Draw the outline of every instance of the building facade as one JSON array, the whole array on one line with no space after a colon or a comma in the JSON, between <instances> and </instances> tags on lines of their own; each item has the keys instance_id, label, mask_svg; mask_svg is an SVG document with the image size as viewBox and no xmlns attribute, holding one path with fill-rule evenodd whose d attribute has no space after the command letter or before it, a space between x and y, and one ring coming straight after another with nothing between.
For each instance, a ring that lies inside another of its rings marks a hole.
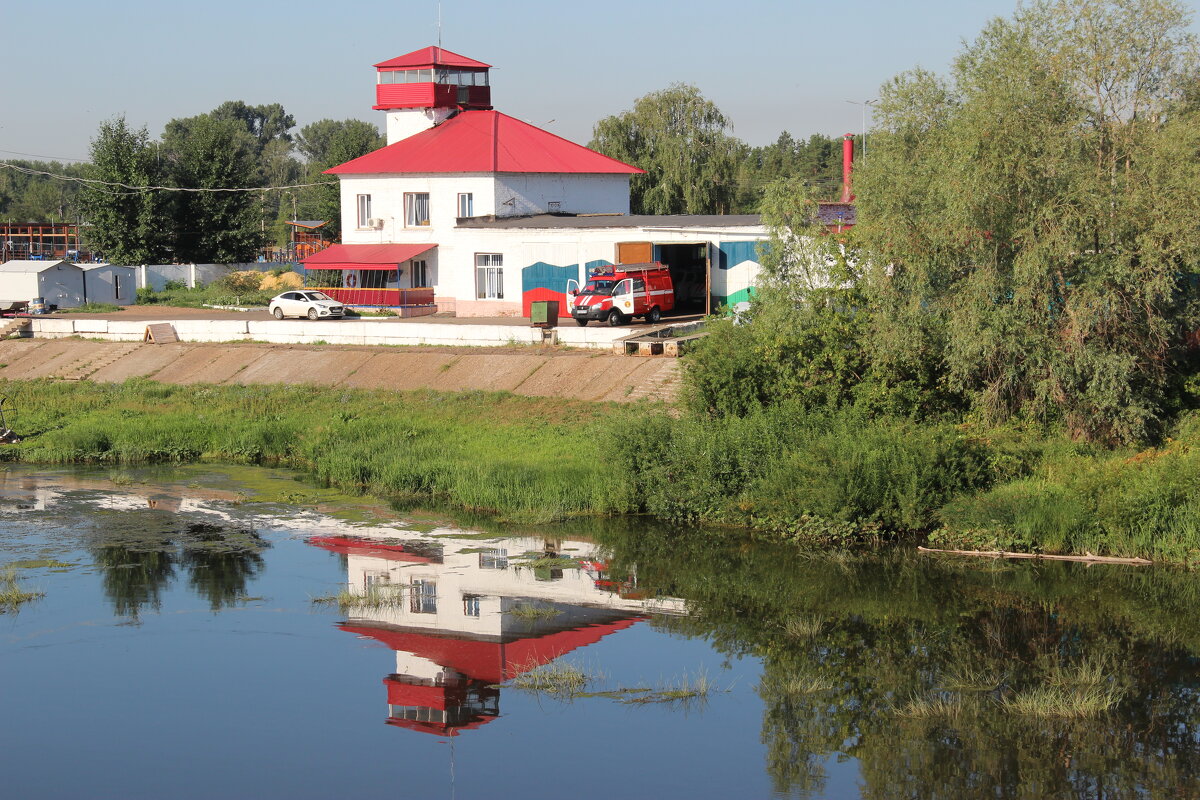
<instances>
[{"instance_id":1,"label":"building facade","mask_svg":"<svg viewBox=\"0 0 1200 800\"><path fill-rule=\"evenodd\" d=\"M589 268L657 260L671 267L681 312L704 312L746 299L758 273L757 247L768 235L758 216L630 216L629 181L640 170L492 109L489 65L439 48L428 48L377 64L376 109L387 112L388 145L328 171L340 178L343 242L304 261L316 285L349 304L395 306L431 300L439 309L463 316L524 316L536 300L566 300L567 281L585 282Z\"/></svg>"}]
</instances>

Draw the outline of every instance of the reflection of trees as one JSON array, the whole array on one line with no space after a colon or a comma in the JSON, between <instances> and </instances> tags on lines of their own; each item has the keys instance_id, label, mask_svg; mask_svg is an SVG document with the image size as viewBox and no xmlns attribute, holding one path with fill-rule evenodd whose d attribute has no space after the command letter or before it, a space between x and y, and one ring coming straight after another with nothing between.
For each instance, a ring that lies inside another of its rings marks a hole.
<instances>
[{"instance_id":1,"label":"reflection of trees","mask_svg":"<svg viewBox=\"0 0 1200 800\"><path fill-rule=\"evenodd\" d=\"M189 586L215 611L235 604L245 595L248 584L264 568L261 552L270 545L251 529L181 521L176 515L147 511L101 512L97 517L90 548L96 565L103 571L103 590L112 603L116 614L136 619L144 608L159 609L161 594L179 569L187 573Z\"/></svg>"},{"instance_id":2,"label":"reflection of trees","mask_svg":"<svg viewBox=\"0 0 1200 800\"><path fill-rule=\"evenodd\" d=\"M810 557L785 550L709 540L696 548L682 548L667 534L612 538L614 565L636 563L640 589L684 596L695 613L678 627L708 638L724 653L757 655L765 666L760 686L767 767L778 793L806 796L823 791L825 759L844 752L859 761L865 798L1180 797L1200 794L1200 714L1195 705L1200 625L1192 611L1200 593L1191 575L1161 570L1086 569L1078 565L1005 565L945 562L910 554ZM1072 696L1091 687L1118 692L1120 700L1108 712L1076 719L1046 718L1016 711L1008 704L1031 690L1050 689Z\"/></svg>"}]
</instances>

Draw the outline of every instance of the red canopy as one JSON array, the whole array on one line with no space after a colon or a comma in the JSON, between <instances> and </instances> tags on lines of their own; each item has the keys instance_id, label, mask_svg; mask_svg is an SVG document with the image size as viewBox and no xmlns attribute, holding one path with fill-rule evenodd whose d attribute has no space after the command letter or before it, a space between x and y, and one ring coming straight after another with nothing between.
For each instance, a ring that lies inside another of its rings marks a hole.
<instances>
[{"instance_id":1,"label":"red canopy","mask_svg":"<svg viewBox=\"0 0 1200 800\"><path fill-rule=\"evenodd\" d=\"M335 244L303 260L306 269L337 270L357 269L362 270L395 270L400 264L437 247L435 243L421 244L380 244L376 245L356 244Z\"/></svg>"}]
</instances>

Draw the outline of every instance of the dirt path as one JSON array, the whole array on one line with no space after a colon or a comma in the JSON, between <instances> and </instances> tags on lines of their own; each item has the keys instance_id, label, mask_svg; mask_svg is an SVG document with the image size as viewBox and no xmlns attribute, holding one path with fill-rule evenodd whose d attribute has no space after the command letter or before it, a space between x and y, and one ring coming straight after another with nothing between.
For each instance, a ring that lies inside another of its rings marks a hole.
<instances>
[{"instance_id":1,"label":"dirt path","mask_svg":"<svg viewBox=\"0 0 1200 800\"><path fill-rule=\"evenodd\" d=\"M402 390L429 389L444 391L509 391L515 394L599 401L674 400L679 380L678 360L524 347L490 348L388 348L361 346L178 343L161 345L64 339L16 339L0 341L0 379L19 380L39 378L117 382L137 376L174 384L305 384Z\"/></svg>"}]
</instances>

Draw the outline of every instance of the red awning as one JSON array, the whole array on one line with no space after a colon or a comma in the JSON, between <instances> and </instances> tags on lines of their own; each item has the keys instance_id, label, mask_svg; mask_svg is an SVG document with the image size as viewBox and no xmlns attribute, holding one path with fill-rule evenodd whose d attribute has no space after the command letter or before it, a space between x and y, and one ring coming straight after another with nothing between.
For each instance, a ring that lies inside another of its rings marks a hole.
<instances>
[{"instance_id":1,"label":"red awning","mask_svg":"<svg viewBox=\"0 0 1200 800\"><path fill-rule=\"evenodd\" d=\"M306 269L337 270L395 270L400 264L437 247L435 243L421 244L391 244L369 245L335 244L302 261Z\"/></svg>"}]
</instances>

